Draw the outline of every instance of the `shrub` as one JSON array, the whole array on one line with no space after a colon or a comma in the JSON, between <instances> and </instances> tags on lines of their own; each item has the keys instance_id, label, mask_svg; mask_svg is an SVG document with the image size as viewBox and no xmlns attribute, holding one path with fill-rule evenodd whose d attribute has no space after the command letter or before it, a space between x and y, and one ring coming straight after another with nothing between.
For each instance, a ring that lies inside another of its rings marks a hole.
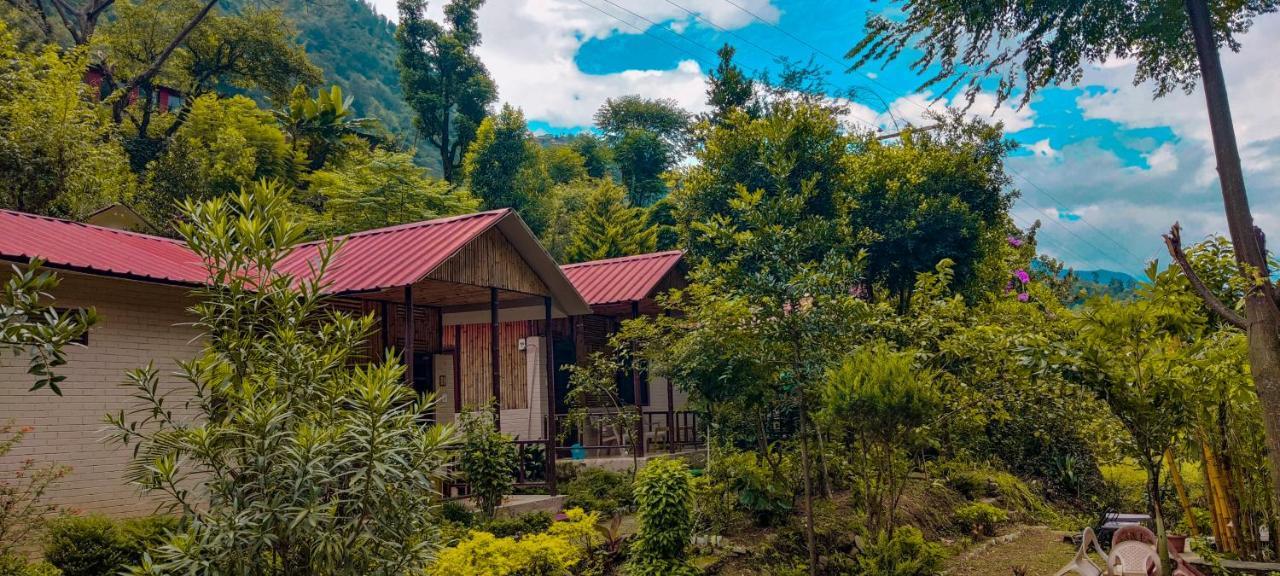
<instances>
[{"instance_id":1,"label":"shrub","mask_svg":"<svg viewBox=\"0 0 1280 576\"><path fill-rule=\"evenodd\" d=\"M15 554L18 546L26 542L41 527L48 516L56 512L57 507L42 500L50 486L68 473L70 468L59 466L38 466L34 459L26 459L0 475L0 557ZM11 423L0 423L0 459L4 457L20 444L31 428L27 427L18 428ZM7 290L14 291L13 280Z\"/></svg>"},{"instance_id":2,"label":"shrub","mask_svg":"<svg viewBox=\"0 0 1280 576\"><path fill-rule=\"evenodd\" d=\"M775 525L789 516L795 494L794 484L789 481L785 472L779 475L757 457L756 452L737 452L723 455L714 465L711 475L716 482L722 484L735 495L739 507L749 514L758 525L765 526Z\"/></svg>"},{"instance_id":3,"label":"shrub","mask_svg":"<svg viewBox=\"0 0 1280 576\"><path fill-rule=\"evenodd\" d=\"M586 559L591 549L599 543L600 537L595 530L600 515L585 512L580 509L570 509L566 521L554 523L544 532L525 535L519 538L499 537L485 531L474 531L455 546L442 550L426 573L430 576L566 576L574 573L573 569Z\"/></svg>"},{"instance_id":4,"label":"shrub","mask_svg":"<svg viewBox=\"0 0 1280 576\"><path fill-rule=\"evenodd\" d=\"M448 522L459 524L466 526L471 526L474 521L474 512L462 503L454 500L450 500L443 503L440 509L440 515L442 519Z\"/></svg>"},{"instance_id":5,"label":"shrub","mask_svg":"<svg viewBox=\"0 0 1280 576\"><path fill-rule=\"evenodd\" d=\"M687 465L679 459L660 459L651 461L638 473L635 483L635 497L639 519L639 530L632 546L627 571L633 575L697 573L695 569L687 565L685 559L691 535L692 519L691 477Z\"/></svg>"},{"instance_id":6,"label":"shrub","mask_svg":"<svg viewBox=\"0 0 1280 576\"><path fill-rule=\"evenodd\" d=\"M957 509L954 515L955 522L962 530L975 536L994 536L998 526L1008 521L1008 513L1004 510L984 502L976 502Z\"/></svg>"},{"instance_id":7,"label":"shrub","mask_svg":"<svg viewBox=\"0 0 1280 576\"><path fill-rule=\"evenodd\" d=\"M908 526L896 528L892 533L880 532L874 543L867 546L857 558L857 564L862 574L881 576L932 576L940 573L943 562L944 552L938 544L926 542L918 529Z\"/></svg>"},{"instance_id":8,"label":"shrub","mask_svg":"<svg viewBox=\"0 0 1280 576\"><path fill-rule=\"evenodd\" d=\"M497 430L489 410L483 410L461 418L463 435L462 450L459 461L459 467L471 490L480 515L486 519L492 519L496 509L514 488L514 470L518 464L516 449L510 438Z\"/></svg>"},{"instance_id":9,"label":"shrub","mask_svg":"<svg viewBox=\"0 0 1280 576\"><path fill-rule=\"evenodd\" d=\"M544 531L551 527L553 522L552 515L541 511L509 517L496 517L485 524L484 530L498 537L516 537Z\"/></svg>"},{"instance_id":10,"label":"shrub","mask_svg":"<svg viewBox=\"0 0 1280 576\"><path fill-rule=\"evenodd\" d=\"M631 508L633 504L633 484L629 475L598 468L584 468L565 485L566 507L580 507L586 510L610 514Z\"/></svg>"},{"instance_id":11,"label":"shrub","mask_svg":"<svg viewBox=\"0 0 1280 576\"><path fill-rule=\"evenodd\" d=\"M46 560L66 576L98 576L118 573L126 567L138 564L148 550L163 543L167 532L179 529L180 519L170 516L155 516L118 521L99 515L81 517L71 516L59 518L50 523L44 552Z\"/></svg>"},{"instance_id":12,"label":"shrub","mask_svg":"<svg viewBox=\"0 0 1280 576\"><path fill-rule=\"evenodd\" d=\"M0 554L0 576L59 576L60 572L57 568L45 561L29 563L21 556L17 554Z\"/></svg>"}]
</instances>

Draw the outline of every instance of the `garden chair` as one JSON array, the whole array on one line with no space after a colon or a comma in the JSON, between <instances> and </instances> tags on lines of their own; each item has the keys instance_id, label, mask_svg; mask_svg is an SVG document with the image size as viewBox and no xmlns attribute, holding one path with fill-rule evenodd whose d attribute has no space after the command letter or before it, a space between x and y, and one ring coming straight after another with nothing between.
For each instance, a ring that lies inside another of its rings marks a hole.
<instances>
[{"instance_id":1,"label":"garden chair","mask_svg":"<svg viewBox=\"0 0 1280 576\"><path fill-rule=\"evenodd\" d=\"M1082 576L1102 576L1103 572L1092 561L1089 556L1090 548L1105 560L1107 556L1103 551L1091 527L1086 527L1083 532L1080 547L1072 561L1071 561L1053 576L1063 576L1073 573Z\"/></svg>"},{"instance_id":2,"label":"garden chair","mask_svg":"<svg viewBox=\"0 0 1280 576\"><path fill-rule=\"evenodd\" d=\"M1122 542L1131 541L1138 541L1152 546L1156 546L1156 535L1149 529L1141 525L1133 524L1121 527L1114 532L1112 536L1111 543L1113 547Z\"/></svg>"},{"instance_id":3,"label":"garden chair","mask_svg":"<svg viewBox=\"0 0 1280 576\"><path fill-rule=\"evenodd\" d=\"M1114 542L1107 560L1107 570L1113 576L1146 576L1152 573L1152 569L1159 566L1159 558L1155 546L1140 540L1127 540L1118 542Z\"/></svg>"}]
</instances>

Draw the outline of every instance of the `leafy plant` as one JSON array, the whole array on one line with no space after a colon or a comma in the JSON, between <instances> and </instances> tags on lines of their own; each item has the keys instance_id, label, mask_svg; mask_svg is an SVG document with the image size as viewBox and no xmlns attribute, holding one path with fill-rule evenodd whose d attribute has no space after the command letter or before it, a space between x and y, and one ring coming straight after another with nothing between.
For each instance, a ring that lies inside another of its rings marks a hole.
<instances>
[{"instance_id":1,"label":"leafy plant","mask_svg":"<svg viewBox=\"0 0 1280 576\"><path fill-rule=\"evenodd\" d=\"M61 393L59 385L66 378L54 372L67 362L64 349L98 322L96 312L91 308L68 312L60 311L50 305L53 296L49 293L58 286L60 279L51 272L41 270L43 262L39 258L31 260L24 269L14 265L0 293L0 353L8 352L16 356L24 353L29 356L28 374L36 378L32 391L47 387L60 397ZM11 448L13 444L5 442L0 445Z\"/></svg>"},{"instance_id":2,"label":"leafy plant","mask_svg":"<svg viewBox=\"0 0 1280 576\"><path fill-rule=\"evenodd\" d=\"M737 505L752 516L757 524L763 526L772 525L787 517L792 510L796 492L794 482L785 475L779 475L758 458L754 452L732 452L724 455L714 462L710 475L723 485L736 499Z\"/></svg>"},{"instance_id":3,"label":"leafy plant","mask_svg":"<svg viewBox=\"0 0 1280 576\"><path fill-rule=\"evenodd\" d=\"M64 576L96 576L119 573L130 566L138 564L149 549L163 543L170 532L179 529L178 517L160 516L123 520L115 520L99 515L80 517L69 516L57 519L50 524L44 551L45 559L61 571Z\"/></svg>"},{"instance_id":4,"label":"leafy plant","mask_svg":"<svg viewBox=\"0 0 1280 576\"><path fill-rule=\"evenodd\" d=\"M66 475L71 469L61 466L38 466L34 459L24 459L13 470L0 473L0 558L15 554L18 546L27 542L43 525L49 515L57 511L59 507L43 502L43 496L52 484ZM11 424L2 424L0 428L0 460L15 448L32 428L16 428Z\"/></svg>"},{"instance_id":5,"label":"leafy plant","mask_svg":"<svg viewBox=\"0 0 1280 576\"><path fill-rule=\"evenodd\" d=\"M544 531L552 525L553 519L551 515L545 512L539 511L507 517L496 517L484 524L483 530L491 533L498 537L517 537L527 534Z\"/></svg>"},{"instance_id":6,"label":"leafy plant","mask_svg":"<svg viewBox=\"0 0 1280 576\"><path fill-rule=\"evenodd\" d=\"M696 574L697 570L687 563L686 554L690 542L692 525L692 504L689 469L681 459L659 459L650 461L637 475L634 489L640 528L631 547L626 572L631 575L684 574Z\"/></svg>"},{"instance_id":7,"label":"leafy plant","mask_svg":"<svg viewBox=\"0 0 1280 576\"><path fill-rule=\"evenodd\" d=\"M916 528L909 526L902 526L891 532L880 532L872 543L865 548L856 560L862 574L881 576L932 576L941 573L944 553L940 545L925 541L921 532Z\"/></svg>"},{"instance_id":8,"label":"leafy plant","mask_svg":"<svg viewBox=\"0 0 1280 576\"><path fill-rule=\"evenodd\" d=\"M279 272L278 264L303 236L304 226L289 216L288 191L275 184L259 184L236 195L183 205L186 222L180 228L189 248L209 267L209 281L191 310L206 342L198 358L180 363L181 386L161 385L154 366L132 372L129 385L140 405L109 417L115 442L133 447L135 456L126 471L127 480L184 517L186 527L154 549L137 569L138 573L214 572L271 574L397 574L424 569L437 547L437 487L443 478L454 434L452 428L422 424L423 415L433 413L434 396L418 396L403 383L404 369L394 357L377 364L356 363L356 356L373 327L372 317L357 318L326 310L325 275L336 247L329 243L318 245L309 275L295 276ZM179 392L191 416L175 417L173 395Z\"/></svg>"},{"instance_id":9,"label":"leafy plant","mask_svg":"<svg viewBox=\"0 0 1280 576\"><path fill-rule=\"evenodd\" d=\"M435 561L427 570L428 576L566 576L577 573L573 569L587 558L589 551L601 542L595 528L600 518L598 514L585 512L580 509L571 509L566 512L566 520L552 524L545 532L527 534L520 537L498 537L485 531L474 531L455 546L442 550Z\"/></svg>"},{"instance_id":10,"label":"leafy plant","mask_svg":"<svg viewBox=\"0 0 1280 576\"><path fill-rule=\"evenodd\" d=\"M630 475L599 468L584 466L564 487L566 501L565 505L569 507L580 507L586 510L610 514L631 508L633 504L633 487Z\"/></svg>"},{"instance_id":11,"label":"leafy plant","mask_svg":"<svg viewBox=\"0 0 1280 576\"><path fill-rule=\"evenodd\" d=\"M954 519L956 523L962 530L975 536L994 536L997 528L1009 519L1008 512L985 502L975 502L957 509L954 514Z\"/></svg>"},{"instance_id":12,"label":"leafy plant","mask_svg":"<svg viewBox=\"0 0 1280 576\"><path fill-rule=\"evenodd\" d=\"M510 437L498 431L492 417L492 408L467 414L460 418L462 434L461 452L459 456L458 467L474 496L476 506L482 518L492 519L497 508L514 487L514 476L512 472L518 464L516 448Z\"/></svg>"}]
</instances>

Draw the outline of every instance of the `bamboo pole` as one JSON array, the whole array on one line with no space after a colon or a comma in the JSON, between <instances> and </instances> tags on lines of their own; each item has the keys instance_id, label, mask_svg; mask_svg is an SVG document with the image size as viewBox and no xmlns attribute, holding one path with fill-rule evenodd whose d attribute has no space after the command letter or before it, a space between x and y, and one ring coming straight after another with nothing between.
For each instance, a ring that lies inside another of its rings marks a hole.
<instances>
[{"instance_id":1,"label":"bamboo pole","mask_svg":"<svg viewBox=\"0 0 1280 576\"><path fill-rule=\"evenodd\" d=\"M1175 458L1172 448L1168 448L1165 453L1165 457L1168 462L1172 481L1189 528L1190 536L1195 537L1199 537L1199 530L1192 510L1192 506L1187 494L1177 460Z\"/></svg>"}]
</instances>

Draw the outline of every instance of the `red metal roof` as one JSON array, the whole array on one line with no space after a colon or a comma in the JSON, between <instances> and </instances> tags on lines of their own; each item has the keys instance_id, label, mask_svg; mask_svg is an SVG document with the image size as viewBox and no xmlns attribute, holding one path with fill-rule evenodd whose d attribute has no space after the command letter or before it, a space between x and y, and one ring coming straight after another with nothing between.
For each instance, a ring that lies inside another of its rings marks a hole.
<instances>
[{"instance_id":1,"label":"red metal roof","mask_svg":"<svg viewBox=\"0 0 1280 576\"><path fill-rule=\"evenodd\" d=\"M0 257L25 261L37 257L46 261L50 266L160 282L196 285L203 283L207 277L205 269L199 258L180 241L6 210L0 210Z\"/></svg>"},{"instance_id":2,"label":"red metal roof","mask_svg":"<svg viewBox=\"0 0 1280 576\"><path fill-rule=\"evenodd\" d=\"M478 236L512 213L509 208L426 221L355 233L334 238L342 243L331 262L325 278L329 284L328 291L332 293L363 292L408 285L420 280ZM278 271L306 277L318 254L320 242L302 244L279 263Z\"/></svg>"},{"instance_id":3,"label":"red metal roof","mask_svg":"<svg viewBox=\"0 0 1280 576\"><path fill-rule=\"evenodd\" d=\"M682 260L683 252L679 250L669 251L586 262L562 266L563 271L590 306L623 302L640 301L650 297L660 281Z\"/></svg>"}]
</instances>

